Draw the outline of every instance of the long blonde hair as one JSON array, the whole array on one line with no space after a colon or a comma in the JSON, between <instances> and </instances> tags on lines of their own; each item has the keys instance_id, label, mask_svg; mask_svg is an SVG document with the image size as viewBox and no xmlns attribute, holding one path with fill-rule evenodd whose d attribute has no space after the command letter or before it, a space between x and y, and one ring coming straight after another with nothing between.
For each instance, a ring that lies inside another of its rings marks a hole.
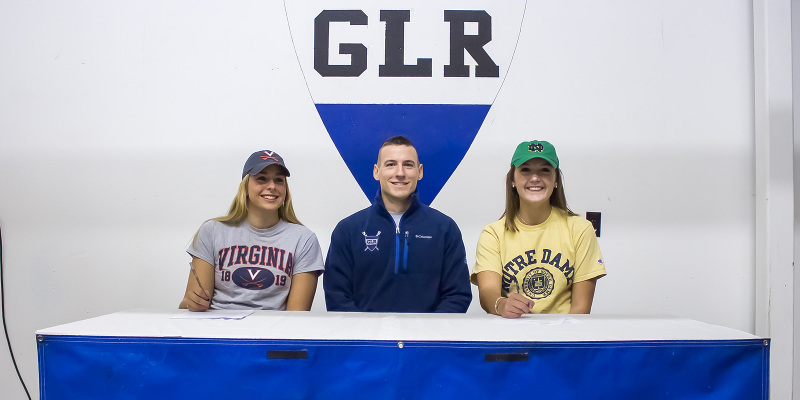
<instances>
[{"instance_id":1,"label":"long blonde hair","mask_svg":"<svg viewBox=\"0 0 800 400\"><path fill-rule=\"evenodd\" d=\"M247 219L249 202L248 193L248 184L250 176L247 173L240 183L238 190L226 215L212 219L230 225L236 225ZM302 225L296 216L293 208L292 201L287 178L285 182L286 186L285 202L278 208L278 215L280 219L292 223Z\"/></svg>"},{"instance_id":2,"label":"long blonde hair","mask_svg":"<svg viewBox=\"0 0 800 400\"><path fill-rule=\"evenodd\" d=\"M519 230L516 224L515 219L520 208L520 201L519 194L512 184L514 180L515 166L511 165L510 169L507 174L505 186L506 190L506 203L505 210L501 218L505 217L505 230L515 232ZM570 216L575 216L579 215L569 209L565 195L564 186L562 180L562 174L560 169L556 167L556 184L549 200L551 206L564 210Z\"/></svg>"},{"instance_id":3,"label":"long blonde hair","mask_svg":"<svg viewBox=\"0 0 800 400\"><path fill-rule=\"evenodd\" d=\"M246 174L240 183L236 194L228 211L227 215L222 216L210 219L232 226L237 225L246 220L248 213L249 200L248 195L248 189L250 175ZM289 188L288 179L285 180L286 188L285 202L278 208L278 215L280 219L295 224L302 225L295 214L292 203L292 199ZM199 228L193 239L193 247L196 243L196 240L199 233Z\"/></svg>"}]
</instances>

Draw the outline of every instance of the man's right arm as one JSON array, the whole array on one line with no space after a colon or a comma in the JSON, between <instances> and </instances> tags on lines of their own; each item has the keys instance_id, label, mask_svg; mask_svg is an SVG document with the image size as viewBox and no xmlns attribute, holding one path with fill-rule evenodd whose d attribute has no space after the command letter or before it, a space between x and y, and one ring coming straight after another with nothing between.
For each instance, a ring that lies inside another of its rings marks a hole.
<instances>
[{"instance_id":1,"label":"man's right arm","mask_svg":"<svg viewBox=\"0 0 800 400\"><path fill-rule=\"evenodd\" d=\"M353 260L350 250L350 245L346 229L341 228L341 222L334 230L331 237L331 241L325 263L325 269L323 275L323 286L325 294L326 307L328 311L348 311L355 312L359 311L354 303L351 276L352 278Z\"/></svg>"}]
</instances>

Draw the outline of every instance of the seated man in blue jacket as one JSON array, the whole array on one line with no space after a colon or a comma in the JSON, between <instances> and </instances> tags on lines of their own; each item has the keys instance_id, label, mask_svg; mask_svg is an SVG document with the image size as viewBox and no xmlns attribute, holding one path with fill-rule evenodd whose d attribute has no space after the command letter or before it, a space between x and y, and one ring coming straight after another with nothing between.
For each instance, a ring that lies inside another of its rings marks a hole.
<instances>
[{"instance_id":1,"label":"seated man in blue jacket","mask_svg":"<svg viewBox=\"0 0 800 400\"><path fill-rule=\"evenodd\" d=\"M465 313L472 298L465 250L460 230L451 218L419 202L416 193L416 185L423 175L423 167L419 162L416 150L410 140L400 135L387 140L380 149L373 173L374 178L380 182L380 188L372 205L342 220L333 231L323 276L326 305L329 311L398 312L438 312Z\"/></svg>"}]
</instances>

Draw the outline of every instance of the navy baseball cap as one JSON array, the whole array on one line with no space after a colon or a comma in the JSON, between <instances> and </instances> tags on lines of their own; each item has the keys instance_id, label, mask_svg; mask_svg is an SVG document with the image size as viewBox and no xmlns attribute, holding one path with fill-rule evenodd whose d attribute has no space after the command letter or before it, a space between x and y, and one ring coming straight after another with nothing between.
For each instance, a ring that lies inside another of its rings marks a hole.
<instances>
[{"instance_id":1,"label":"navy baseball cap","mask_svg":"<svg viewBox=\"0 0 800 400\"><path fill-rule=\"evenodd\" d=\"M243 168L242 179L248 174L252 176L260 172L269 165L276 164L281 166L284 170L285 176L289 177L290 175L288 168L285 165L282 157L273 151L267 150L262 150L253 153L247 160Z\"/></svg>"}]
</instances>

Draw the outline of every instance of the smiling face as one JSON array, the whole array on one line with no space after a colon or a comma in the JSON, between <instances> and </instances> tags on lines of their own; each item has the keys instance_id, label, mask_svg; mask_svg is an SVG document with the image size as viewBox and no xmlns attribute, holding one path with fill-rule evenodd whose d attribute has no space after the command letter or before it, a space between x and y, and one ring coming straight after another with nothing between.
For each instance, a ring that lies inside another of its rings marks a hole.
<instances>
[{"instance_id":1,"label":"smiling face","mask_svg":"<svg viewBox=\"0 0 800 400\"><path fill-rule=\"evenodd\" d=\"M287 189L285 171L281 166L273 164L268 166L258 173L249 177L248 188L248 198L249 202L248 209L251 212L265 211L271 213L273 212L277 214L278 210L285 200Z\"/></svg>"},{"instance_id":2,"label":"smiling face","mask_svg":"<svg viewBox=\"0 0 800 400\"><path fill-rule=\"evenodd\" d=\"M387 210L394 212L406 211L410 203L409 196L416 190L417 182L423 175L422 164L419 163L417 153L414 147L403 145L388 145L379 150L378 163L374 165L373 178L379 181L383 200Z\"/></svg>"},{"instance_id":3,"label":"smiling face","mask_svg":"<svg viewBox=\"0 0 800 400\"><path fill-rule=\"evenodd\" d=\"M521 202L540 204L548 203L553 192L556 180L556 168L542 158L533 158L520 165L514 172L514 177L513 181Z\"/></svg>"}]
</instances>

